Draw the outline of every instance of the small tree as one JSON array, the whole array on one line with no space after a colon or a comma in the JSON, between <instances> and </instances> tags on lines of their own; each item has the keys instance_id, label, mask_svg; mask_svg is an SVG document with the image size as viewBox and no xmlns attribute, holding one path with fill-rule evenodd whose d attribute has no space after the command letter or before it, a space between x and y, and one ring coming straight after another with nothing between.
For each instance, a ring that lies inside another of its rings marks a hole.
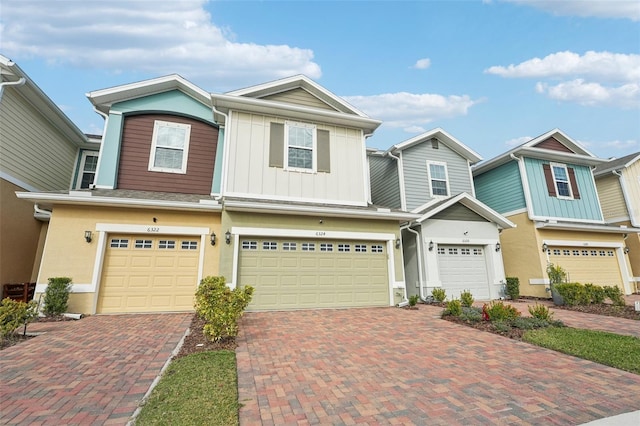
<instances>
[{"instance_id":1,"label":"small tree","mask_svg":"<svg viewBox=\"0 0 640 426\"><path fill-rule=\"evenodd\" d=\"M44 300L43 313L47 316L57 316L61 315L67 311L69 295L71 290L71 285L72 279L67 277L54 277L48 279L48 285L45 291Z\"/></svg>"},{"instance_id":2,"label":"small tree","mask_svg":"<svg viewBox=\"0 0 640 426\"><path fill-rule=\"evenodd\" d=\"M515 300L519 299L520 294L519 285L519 278L517 277L507 277L506 280L506 292L509 297L511 300Z\"/></svg>"},{"instance_id":3,"label":"small tree","mask_svg":"<svg viewBox=\"0 0 640 426\"><path fill-rule=\"evenodd\" d=\"M34 300L27 303L20 301L16 301L9 298L2 299L0 306L0 339L8 339L18 327L34 320L37 315L37 304Z\"/></svg>"}]
</instances>

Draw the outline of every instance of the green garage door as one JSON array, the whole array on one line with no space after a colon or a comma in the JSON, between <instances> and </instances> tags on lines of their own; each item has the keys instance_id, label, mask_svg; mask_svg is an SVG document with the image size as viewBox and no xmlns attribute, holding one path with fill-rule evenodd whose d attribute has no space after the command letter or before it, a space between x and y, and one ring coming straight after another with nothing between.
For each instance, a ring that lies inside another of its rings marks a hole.
<instances>
[{"instance_id":1,"label":"green garage door","mask_svg":"<svg viewBox=\"0 0 640 426\"><path fill-rule=\"evenodd\" d=\"M238 285L252 285L255 289L252 301L247 310L281 310L307 308L319 308L389 306L389 289L386 246L383 242L286 239L268 238L241 238L240 243Z\"/></svg>"}]
</instances>

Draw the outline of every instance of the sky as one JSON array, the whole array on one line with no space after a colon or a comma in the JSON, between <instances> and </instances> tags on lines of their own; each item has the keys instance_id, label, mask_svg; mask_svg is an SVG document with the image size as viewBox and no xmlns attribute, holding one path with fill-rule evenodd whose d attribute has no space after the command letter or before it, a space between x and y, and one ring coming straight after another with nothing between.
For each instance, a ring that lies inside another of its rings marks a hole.
<instances>
[{"instance_id":1,"label":"sky","mask_svg":"<svg viewBox=\"0 0 640 426\"><path fill-rule=\"evenodd\" d=\"M176 73L209 92L222 93L302 73L369 116L384 122L367 141L367 146L384 149L432 129L440 127L487 160L557 127L599 158L618 157L640 151L640 0L627 1L563 0L330 1L72 0L0 0L0 53L16 62L83 132L102 135L103 121L85 96L88 92Z\"/></svg>"}]
</instances>

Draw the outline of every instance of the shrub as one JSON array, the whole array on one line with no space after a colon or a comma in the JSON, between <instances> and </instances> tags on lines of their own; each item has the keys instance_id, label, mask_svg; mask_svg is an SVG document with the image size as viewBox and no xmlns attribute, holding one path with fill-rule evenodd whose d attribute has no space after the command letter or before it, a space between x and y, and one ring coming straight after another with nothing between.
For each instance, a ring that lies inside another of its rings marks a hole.
<instances>
[{"instance_id":1,"label":"shrub","mask_svg":"<svg viewBox=\"0 0 640 426\"><path fill-rule=\"evenodd\" d=\"M470 291L466 290L461 293L460 300L462 306L465 307L471 307L474 301L474 299Z\"/></svg>"},{"instance_id":2,"label":"shrub","mask_svg":"<svg viewBox=\"0 0 640 426\"><path fill-rule=\"evenodd\" d=\"M43 312L46 316L59 316L67 311L69 294L70 294L72 279L67 277L54 277L48 279L48 285L45 291L44 299Z\"/></svg>"},{"instance_id":3,"label":"shrub","mask_svg":"<svg viewBox=\"0 0 640 426\"><path fill-rule=\"evenodd\" d=\"M587 283L584 286L589 299L589 303L599 304L603 303L606 297L605 291L602 287Z\"/></svg>"},{"instance_id":4,"label":"shrub","mask_svg":"<svg viewBox=\"0 0 640 426\"><path fill-rule=\"evenodd\" d=\"M532 317L541 320L548 321L552 320L553 314L549 309L549 308L544 305L536 303L536 304L532 306L528 306L528 311Z\"/></svg>"},{"instance_id":5,"label":"shrub","mask_svg":"<svg viewBox=\"0 0 640 426\"><path fill-rule=\"evenodd\" d=\"M203 331L206 336L213 341L219 341L223 339L237 336L238 332L238 321L251 300L254 289L250 285L243 288L238 287L232 290L226 285L224 277L215 277L209 276L202 280L196 292L196 296L195 307L197 315L206 322Z\"/></svg>"},{"instance_id":6,"label":"shrub","mask_svg":"<svg viewBox=\"0 0 640 426\"><path fill-rule=\"evenodd\" d=\"M613 305L618 306L625 306L625 300L622 292L620 288L616 286L604 286L603 289L606 297L610 299Z\"/></svg>"},{"instance_id":7,"label":"shrub","mask_svg":"<svg viewBox=\"0 0 640 426\"><path fill-rule=\"evenodd\" d=\"M519 288L519 278L515 277L507 277L506 280L506 292L510 299L512 300L516 300L518 299L520 295Z\"/></svg>"},{"instance_id":8,"label":"shrub","mask_svg":"<svg viewBox=\"0 0 640 426\"><path fill-rule=\"evenodd\" d=\"M462 305L460 300L456 299L452 299L452 300L447 302L445 308L443 316L444 315L460 316L462 313Z\"/></svg>"},{"instance_id":9,"label":"shrub","mask_svg":"<svg viewBox=\"0 0 640 426\"><path fill-rule=\"evenodd\" d=\"M489 305L485 304L483 307L483 318L487 319L492 322L501 321L511 320L516 318L520 316L520 312L514 307L510 305L506 305L501 301L492 301Z\"/></svg>"},{"instance_id":10,"label":"shrub","mask_svg":"<svg viewBox=\"0 0 640 426\"><path fill-rule=\"evenodd\" d=\"M550 262L547 267L547 274L549 278L551 284L558 284L566 281L567 274L565 270L561 266L557 265L557 266Z\"/></svg>"},{"instance_id":11,"label":"shrub","mask_svg":"<svg viewBox=\"0 0 640 426\"><path fill-rule=\"evenodd\" d=\"M4 339L8 338L18 327L35 319L37 315L37 305L35 301L31 301L27 303L20 301L15 301L9 298L2 299L0 306L0 337Z\"/></svg>"},{"instance_id":12,"label":"shrub","mask_svg":"<svg viewBox=\"0 0 640 426\"><path fill-rule=\"evenodd\" d=\"M409 295L408 302L410 307L414 307L416 306L419 299L419 295L411 295L410 297Z\"/></svg>"},{"instance_id":13,"label":"shrub","mask_svg":"<svg viewBox=\"0 0 640 426\"><path fill-rule=\"evenodd\" d=\"M524 330L528 330L547 327L550 325L548 321L543 319L532 317L519 317L509 321L512 327Z\"/></svg>"},{"instance_id":14,"label":"shrub","mask_svg":"<svg viewBox=\"0 0 640 426\"><path fill-rule=\"evenodd\" d=\"M473 322L471 323L479 322L482 318L482 309L475 307L463 307L460 316L461 319L467 322Z\"/></svg>"},{"instance_id":15,"label":"shrub","mask_svg":"<svg viewBox=\"0 0 640 426\"><path fill-rule=\"evenodd\" d=\"M560 283L555 285L555 289L562 297L564 302L567 306L584 305L588 304L589 299L583 285L579 283Z\"/></svg>"},{"instance_id":16,"label":"shrub","mask_svg":"<svg viewBox=\"0 0 640 426\"><path fill-rule=\"evenodd\" d=\"M442 288L434 288L431 294L435 301L440 303L444 301L446 298L446 291Z\"/></svg>"}]
</instances>

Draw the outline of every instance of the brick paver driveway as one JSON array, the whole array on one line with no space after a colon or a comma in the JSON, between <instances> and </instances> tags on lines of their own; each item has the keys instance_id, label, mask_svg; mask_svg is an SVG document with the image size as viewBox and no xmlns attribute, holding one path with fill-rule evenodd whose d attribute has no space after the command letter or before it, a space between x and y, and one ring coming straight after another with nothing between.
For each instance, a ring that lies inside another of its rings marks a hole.
<instances>
[{"instance_id":1,"label":"brick paver driveway","mask_svg":"<svg viewBox=\"0 0 640 426\"><path fill-rule=\"evenodd\" d=\"M520 424L578 424L605 417L640 409L640 376L438 319L441 309L422 305L418 311L391 308L257 313L247 313L243 319L237 350L240 402L246 405L240 411L241 425L324 424L415 424L419 425Z\"/></svg>"},{"instance_id":2,"label":"brick paver driveway","mask_svg":"<svg viewBox=\"0 0 640 426\"><path fill-rule=\"evenodd\" d=\"M0 352L0 424L95 425L125 425L135 410L139 403L181 339L190 323L193 314L150 314L146 315L125 315L93 316L77 321L61 323L42 323L31 325L30 330L54 329L49 332Z\"/></svg>"}]
</instances>

